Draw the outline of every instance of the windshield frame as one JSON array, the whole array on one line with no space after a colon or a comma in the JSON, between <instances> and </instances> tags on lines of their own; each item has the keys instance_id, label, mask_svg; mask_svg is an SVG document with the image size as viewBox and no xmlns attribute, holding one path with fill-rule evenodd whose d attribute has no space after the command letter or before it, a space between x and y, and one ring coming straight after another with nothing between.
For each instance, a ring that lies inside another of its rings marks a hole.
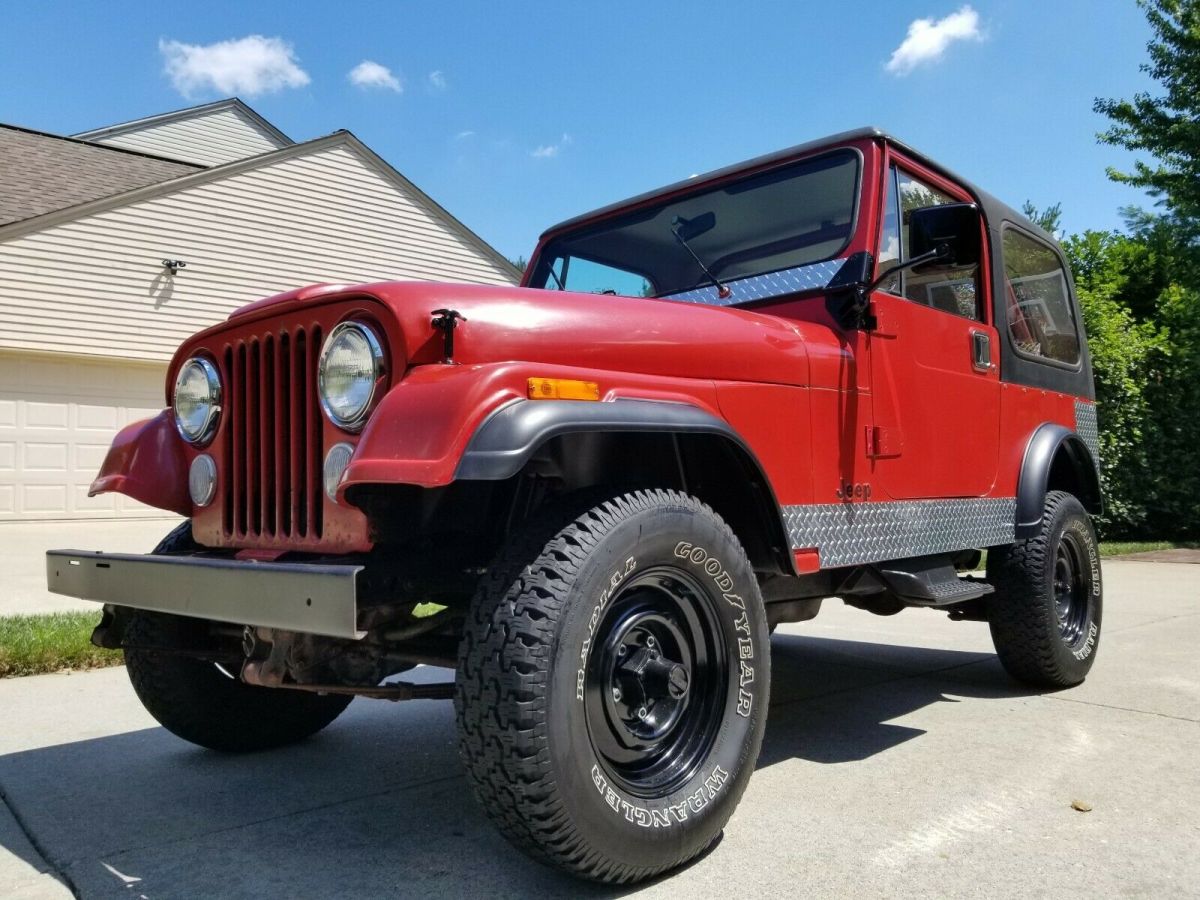
<instances>
[{"instance_id":1,"label":"windshield frame","mask_svg":"<svg viewBox=\"0 0 1200 900\"><path fill-rule=\"evenodd\" d=\"M850 213L845 240L836 250L818 259L807 261L797 266L788 266L728 279L729 285L791 270L826 266L845 257L858 238L864 204L863 195L868 162L861 146L856 142L831 145L789 158L773 160L767 164L731 172L722 171L720 175L695 184L684 184L677 190L632 201L628 205L609 209L594 218L546 232L539 241L522 280L522 287L532 287L534 280L542 282L538 290L559 291L552 276L546 272L554 261L561 258L553 249L560 240L586 235L589 231L608 231L625 216L645 213L782 170L831 157L848 154L853 157L855 166ZM691 288L680 288L661 294L648 274L631 266L624 270L643 278L657 291L645 299L669 299L705 289L701 281ZM763 298L747 299L712 305L743 305ZM570 259L588 259L573 254Z\"/></svg>"}]
</instances>

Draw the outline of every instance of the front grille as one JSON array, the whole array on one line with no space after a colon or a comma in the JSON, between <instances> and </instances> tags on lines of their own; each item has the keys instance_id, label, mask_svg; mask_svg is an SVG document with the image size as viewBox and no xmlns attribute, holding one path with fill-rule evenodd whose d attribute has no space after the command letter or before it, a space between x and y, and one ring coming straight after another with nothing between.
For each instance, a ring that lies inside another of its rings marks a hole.
<instances>
[{"instance_id":1,"label":"front grille","mask_svg":"<svg viewBox=\"0 0 1200 900\"><path fill-rule=\"evenodd\" d=\"M227 419L223 434L226 475L223 492L222 528L225 539L232 542L263 539L269 542L321 540L323 529L323 508L321 444L322 424L318 403L316 369L322 338L320 326L280 328L268 333L242 336L224 346L221 359Z\"/></svg>"}]
</instances>

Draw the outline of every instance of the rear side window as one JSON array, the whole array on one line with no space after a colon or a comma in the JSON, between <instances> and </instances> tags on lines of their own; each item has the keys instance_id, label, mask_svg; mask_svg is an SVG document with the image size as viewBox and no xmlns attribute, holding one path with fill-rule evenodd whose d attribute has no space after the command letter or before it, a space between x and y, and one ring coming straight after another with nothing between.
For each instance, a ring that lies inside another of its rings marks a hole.
<instances>
[{"instance_id":1,"label":"rear side window","mask_svg":"<svg viewBox=\"0 0 1200 900\"><path fill-rule=\"evenodd\" d=\"M1065 272L1059 257L1049 246L1012 228L1006 228L1003 233L1003 246L1007 316L1011 338L1017 349L1027 355L1070 365L1078 363L1080 356L1080 343Z\"/></svg>"}]
</instances>

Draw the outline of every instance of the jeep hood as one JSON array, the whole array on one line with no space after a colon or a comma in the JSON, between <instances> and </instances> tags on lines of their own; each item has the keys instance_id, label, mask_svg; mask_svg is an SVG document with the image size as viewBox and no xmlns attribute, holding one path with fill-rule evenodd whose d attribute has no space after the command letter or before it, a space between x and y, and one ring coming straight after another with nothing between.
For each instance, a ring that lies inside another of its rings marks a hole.
<instances>
[{"instance_id":1,"label":"jeep hood","mask_svg":"<svg viewBox=\"0 0 1200 900\"><path fill-rule=\"evenodd\" d=\"M674 301L512 287L419 282L390 282L355 286L317 285L281 294L243 307L229 317L233 321L285 314L288 310L361 295L380 301L394 316L404 341L403 354L411 366L442 361L442 334L430 325L435 309L452 308L462 316L454 335L454 362L465 365L512 361L528 361L609 371L713 380L810 385L834 384L851 359L828 327L812 322L784 319L747 310Z\"/></svg>"}]
</instances>

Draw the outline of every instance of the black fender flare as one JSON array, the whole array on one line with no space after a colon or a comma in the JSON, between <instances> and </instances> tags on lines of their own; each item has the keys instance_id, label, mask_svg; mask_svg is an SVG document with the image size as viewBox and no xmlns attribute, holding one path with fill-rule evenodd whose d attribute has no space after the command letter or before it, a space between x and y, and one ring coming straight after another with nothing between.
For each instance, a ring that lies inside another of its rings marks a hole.
<instances>
[{"instance_id":1,"label":"black fender flare","mask_svg":"<svg viewBox=\"0 0 1200 900\"><path fill-rule=\"evenodd\" d=\"M1083 439L1075 432L1060 424L1045 423L1035 431L1026 448L1018 483L1016 503L1016 538L1031 537L1041 524L1052 466L1060 453L1065 453L1083 489L1083 495L1078 498L1090 513L1097 514L1102 511L1101 491L1097 464Z\"/></svg>"},{"instance_id":2,"label":"black fender flare","mask_svg":"<svg viewBox=\"0 0 1200 900\"><path fill-rule=\"evenodd\" d=\"M738 451L743 463L762 487L765 524L771 530L770 543L781 548L788 557L786 572L795 570L779 504L765 470L749 445L728 422L698 407L679 402L625 399L605 402L546 400L517 400L498 409L482 422L470 439L456 469L455 480L505 480L517 474L545 442L562 435L592 432L686 434L708 434L724 438Z\"/></svg>"}]
</instances>

